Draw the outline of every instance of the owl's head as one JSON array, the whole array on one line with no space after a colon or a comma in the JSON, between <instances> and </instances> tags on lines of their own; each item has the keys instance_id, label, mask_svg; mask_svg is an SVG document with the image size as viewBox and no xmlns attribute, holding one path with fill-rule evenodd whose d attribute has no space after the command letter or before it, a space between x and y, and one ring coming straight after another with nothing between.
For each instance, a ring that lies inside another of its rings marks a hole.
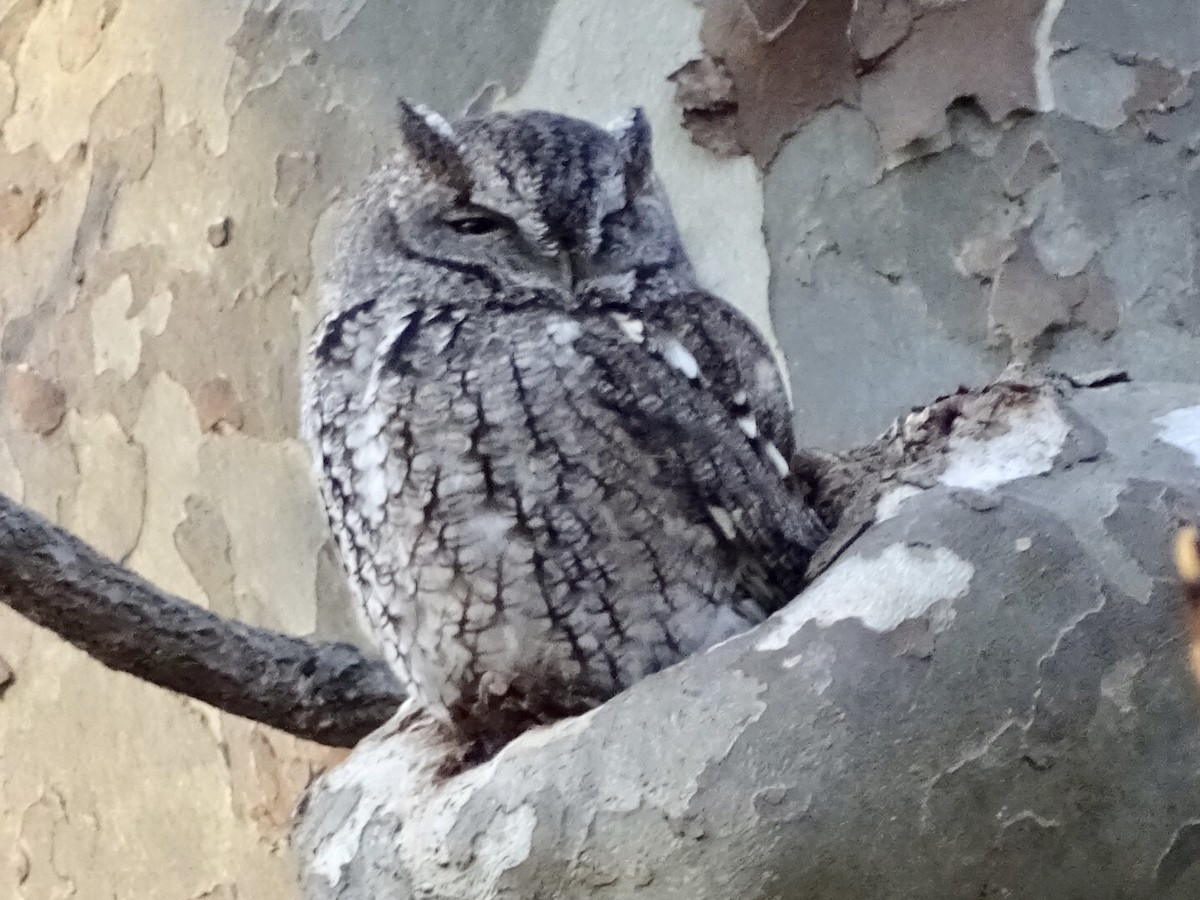
<instances>
[{"instance_id":1,"label":"owl's head","mask_svg":"<svg viewBox=\"0 0 1200 900\"><path fill-rule=\"evenodd\" d=\"M377 282L419 267L452 272L456 279L486 284L489 290L519 288L571 293L582 281L622 274L642 266L686 265L670 209L652 171L649 127L639 109L607 128L567 116L542 111L502 112L451 123L424 107L402 102L399 107L400 148L369 181L352 214L342 255L343 277Z\"/></svg>"}]
</instances>

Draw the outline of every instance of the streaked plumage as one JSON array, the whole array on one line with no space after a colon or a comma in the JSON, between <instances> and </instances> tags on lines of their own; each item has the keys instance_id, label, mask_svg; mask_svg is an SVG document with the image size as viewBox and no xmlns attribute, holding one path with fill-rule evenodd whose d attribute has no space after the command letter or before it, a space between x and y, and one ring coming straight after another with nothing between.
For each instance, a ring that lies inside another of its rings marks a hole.
<instances>
[{"instance_id":1,"label":"streaked plumage","mask_svg":"<svg viewBox=\"0 0 1200 900\"><path fill-rule=\"evenodd\" d=\"M306 366L303 418L333 530L366 622L413 695L467 739L497 745L530 725L588 709L646 675L759 621L794 596L823 527L789 483L786 470L793 448L789 409L777 367L761 336L734 308L699 289L650 165L648 128L638 114L608 130L545 111L494 115L449 125L433 113L404 105L401 111L402 148L369 180L351 212L326 292L327 307Z\"/></svg>"}]
</instances>

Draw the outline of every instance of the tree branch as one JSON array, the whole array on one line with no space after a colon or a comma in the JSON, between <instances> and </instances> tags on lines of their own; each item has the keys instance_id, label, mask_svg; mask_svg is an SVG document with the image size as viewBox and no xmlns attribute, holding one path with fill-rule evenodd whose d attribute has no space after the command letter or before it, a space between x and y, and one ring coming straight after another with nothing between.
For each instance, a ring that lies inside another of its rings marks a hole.
<instances>
[{"instance_id":1,"label":"tree branch","mask_svg":"<svg viewBox=\"0 0 1200 900\"><path fill-rule=\"evenodd\" d=\"M160 590L12 500L0 494L0 600L31 621L50 630L110 668L203 701L219 709L328 745L349 747L388 720L403 700L403 691L384 664L366 659L355 646L343 643L314 642L228 620ZM809 453L800 462L813 488L812 500L828 521L839 523L834 536L813 560L810 576L824 570L870 524L878 497L901 477L919 477L921 466L937 457L958 417L1025 401L1031 388L1018 379L973 392L961 391L905 418L871 444L839 455Z\"/></svg>"},{"instance_id":2,"label":"tree branch","mask_svg":"<svg viewBox=\"0 0 1200 900\"><path fill-rule=\"evenodd\" d=\"M1073 390L1054 379L1040 386L1017 381L954 394L907 416L869 447L815 460L815 501L858 536L798 598L760 626L641 681L590 713L519 736L487 762L446 777L462 749L417 705L364 740L338 767L316 780L300 807L292 842L307 900L495 900L512 897L553 897L557 900L739 900L768 898L1199 897L1195 834L1200 815L1200 731L1193 679L1185 668L1177 585L1163 552L1181 515L1193 522L1200 503L1194 444L1195 385L1132 383ZM1194 531L1183 531L1175 559L1183 582L1200 584L1200 545ZM879 498L862 510L860 496Z\"/></svg>"},{"instance_id":3,"label":"tree branch","mask_svg":"<svg viewBox=\"0 0 1200 900\"><path fill-rule=\"evenodd\" d=\"M0 494L0 600L31 621L50 630L110 668L203 701L219 709L325 745L349 747L387 720L402 702L404 693L384 663L368 659L351 644L309 641L225 619L159 589L107 559L75 537Z\"/></svg>"}]
</instances>

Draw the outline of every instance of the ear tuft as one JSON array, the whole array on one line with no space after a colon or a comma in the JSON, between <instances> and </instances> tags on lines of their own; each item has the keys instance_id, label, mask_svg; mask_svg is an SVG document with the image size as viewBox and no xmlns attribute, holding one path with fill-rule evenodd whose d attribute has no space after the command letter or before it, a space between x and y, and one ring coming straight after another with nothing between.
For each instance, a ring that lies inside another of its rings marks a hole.
<instances>
[{"instance_id":1,"label":"ear tuft","mask_svg":"<svg viewBox=\"0 0 1200 900\"><path fill-rule=\"evenodd\" d=\"M471 186L470 174L463 160L461 148L451 125L439 114L420 104L414 104L402 98L397 103L398 124L404 145L413 157L431 176L457 191L468 192Z\"/></svg>"},{"instance_id":2,"label":"ear tuft","mask_svg":"<svg viewBox=\"0 0 1200 900\"><path fill-rule=\"evenodd\" d=\"M641 107L633 107L623 116L610 124L607 129L614 137L623 150L626 162L627 194L634 194L650 177L652 163L651 156L651 128Z\"/></svg>"}]
</instances>

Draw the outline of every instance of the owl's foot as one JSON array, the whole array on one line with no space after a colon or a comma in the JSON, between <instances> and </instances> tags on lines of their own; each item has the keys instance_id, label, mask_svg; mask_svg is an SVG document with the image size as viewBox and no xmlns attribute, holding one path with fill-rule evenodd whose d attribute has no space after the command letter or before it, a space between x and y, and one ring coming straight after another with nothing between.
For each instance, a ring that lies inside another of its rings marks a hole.
<instances>
[{"instance_id":1,"label":"owl's foot","mask_svg":"<svg viewBox=\"0 0 1200 900\"><path fill-rule=\"evenodd\" d=\"M468 740L460 745L460 751L447 756L435 773L435 779L439 781L448 780L490 760L508 743L511 738L500 739L494 737L490 738L479 738Z\"/></svg>"}]
</instances>

